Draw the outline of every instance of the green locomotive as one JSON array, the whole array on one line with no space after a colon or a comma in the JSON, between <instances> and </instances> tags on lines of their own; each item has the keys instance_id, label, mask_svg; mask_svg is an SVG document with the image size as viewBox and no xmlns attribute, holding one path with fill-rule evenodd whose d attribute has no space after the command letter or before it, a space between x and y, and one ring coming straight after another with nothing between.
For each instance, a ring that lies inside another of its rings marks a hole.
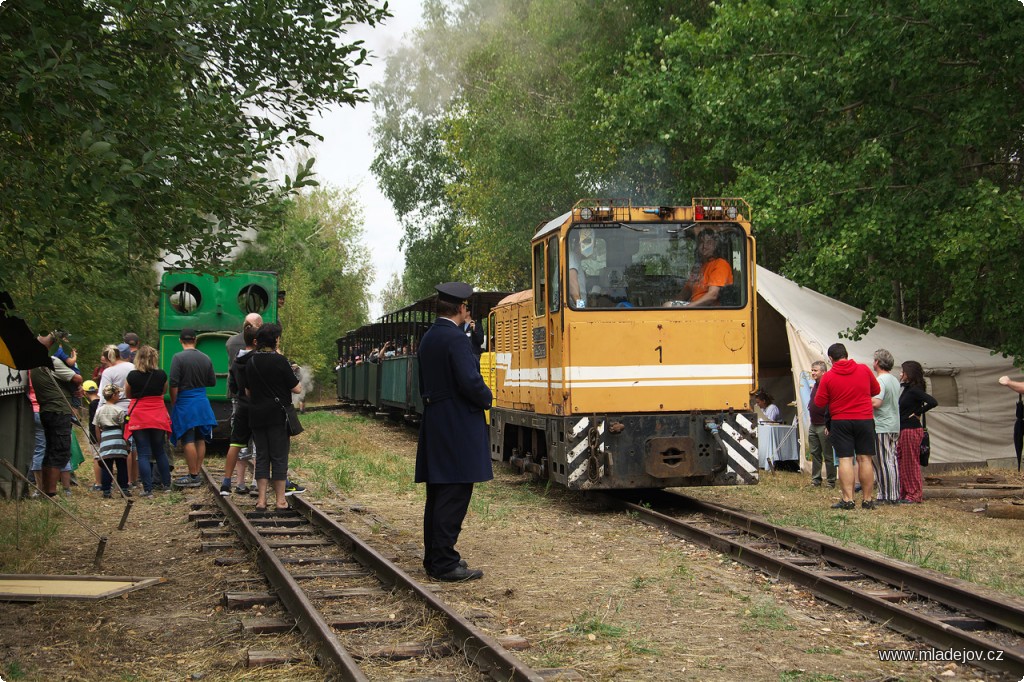
<instances>
[{"instance_id":1,"label":"green locomotive","mask_svg":"<svg viewBox=\"0 0 1024 682\"><path fill-rule=\"evenodd\" d=\"M169 373L172 356L183 349L178 338L182 329L191 328L197 331L197 348L212 359L217 379L216 386L208 389L207 393L218 421L214 439L226 439L229 434L228 420L231 414L231 402L228 393L227 378L230 361L225 346L227 339L240 331L246 314L259 313L265 322L278 322L278 310L284 293L279 289L277 273L261 271L230 272L214 275L187 269L173 269L163 273L159 294L159 349L161 368Z\"/></svg>"}]
</instances>

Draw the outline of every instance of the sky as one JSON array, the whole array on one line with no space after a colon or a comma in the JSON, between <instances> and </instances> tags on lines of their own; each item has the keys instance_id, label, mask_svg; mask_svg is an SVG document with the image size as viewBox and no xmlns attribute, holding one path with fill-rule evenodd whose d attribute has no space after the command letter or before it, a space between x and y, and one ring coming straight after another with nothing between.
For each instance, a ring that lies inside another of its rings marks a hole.
<instances>
[{"instance_id":1,"label":"sky","mask_svg":"<svg viewBox=\"0 0 1024 682\"><path fill-rule=\"evenodd\" d=\"M374 150L371 132L373 123L373 105L362 102L354 107L336 107L325 113L313 127L325 140L313 151L317 159L315 168L320 182L340 187L358 187L357 195L363 207L365 219L363 242L369 247L376 277L370 291L377 296L393 273L404 270L404 257L398 248L402 230L388 200L381 192L369 168L374 156ZM360 26L349 33L350 38L363 40L365 45L373 54L370 65L362 67L359 73L359 87L368 88L384 78L386 56L400 45L403 37L419 24L421 17L421 0L389 0L389 9L394 16L376 28ZM370 302L370 318L375 319L382 314L379 300L375 299Z\"/></svg>"}]
</instances>

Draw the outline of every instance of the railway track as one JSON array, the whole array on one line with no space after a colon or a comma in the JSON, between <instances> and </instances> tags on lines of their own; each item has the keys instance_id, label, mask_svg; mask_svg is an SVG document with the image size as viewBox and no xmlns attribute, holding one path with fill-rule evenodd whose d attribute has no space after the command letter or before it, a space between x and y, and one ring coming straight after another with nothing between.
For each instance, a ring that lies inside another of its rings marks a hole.
<instances>
[{"instance_id":1,"label":"railway track","mask_svg":"<svg viewBox=\"0 0 1024 682\"><path fill-rule=\"evenodd\" d=\"M438 585L423 586L320 509L300 496L289 497L289 510L256 512L253 505L239 505L230 497L219 496L219 482L204 468L203 477L210 494L215 498L216 512L197 510L192 516L208 538L229 539L212 547L230 547L234 538L222 528L228 525L258 565L262 577L241 577L239 590L225 592L224 601L227 608L248 608L260 604L281 604L282 616L242 619L245 630L258 634L298 630L315 651L319 662L335 680L393 679L408 676L410 668L399 668L396 661L417 659L415 677L467 679L475 674L499 680L579 679L569 670L533 670L509 652L508 647L527 644L520 638L494 639L433 594ZM289 660L268 652L258 652L268 662Z\"/></svg>"},{"instance_id":2,"label":"railway track","mask_svg":"<svg viewBox=\"0 0 1024 682\"><path fill-rule=\"evenodd\" d=\"M1015 681L1024 671L1024 604L990 596L933 572L838 545L813 534L772 524L759 517L691 497L666 491L645 491L642 503L629 493L610 497L612 503L622 506L645 522L722 553L743 564L802 586L830 603L855 610L870 619L935 648L961 652L957 663L967 663L995 673L1010 673Z\"/></svg>"}]
</instances>

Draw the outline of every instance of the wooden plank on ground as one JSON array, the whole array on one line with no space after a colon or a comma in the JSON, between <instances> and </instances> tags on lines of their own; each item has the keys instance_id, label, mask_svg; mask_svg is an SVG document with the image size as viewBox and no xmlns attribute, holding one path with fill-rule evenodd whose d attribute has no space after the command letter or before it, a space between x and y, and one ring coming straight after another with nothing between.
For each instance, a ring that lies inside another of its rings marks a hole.
<instances>
[{"instance_id":1,"label":"wooden plank on ground","mask_svg":"<svg viewBox=\"0 0 1024 682\"><path fill-rule=\"evenodd\" d=\"M316 572L306 573L292 573L291 577L296 580L334 579L349 578L359 578L368 576L370 574L368 570L358 568L333 571ZM265 577L258 575L235 575L227 577L226 582L235 585L239 584L266 583Z\"/></svg>"},{"instance_id":2,"label":"wooden plank on ground","mask_svg":"<svg viewBox=\"0 0 1024 682\"><path fill-rule=\"evenodd\" d=\"M402 621L385 617L352 615L353 616L325 616L325 620L331 627L342 630L386 627L399 625ZM267 617L255 617L253 618L242 618L241 625L243 631L254 634L274 634L288 632L297 627L293 620L283 618Z\"/></svg>"},{"instance_id":3,"label":"wooden plank on ground","mask_svg":"<svg viewBox=\"0 0 1024 682\"><path fill-rule=\"evenodd\" d=\"M167 578L159 577L136 577L85 575L79 576L70 575L0 574L0 601L32 602L55 599L98 600L122 594L165 582Z\"/></svg>"},{"instance_id":4,"label":"wooden plank on ground","mask_svg":"<svg viewBox=\"0 0 1024 682\"><path fill-rule=\"evenodd\" d=\"M1019 497L1024 496L1024 488L1018 487L1006 489L986 488L934 488L924 487L923 494L924 499L947 499L951 498L968 499L989 498L993 499Z\"/></svg>"},{"instance_id":5,"label":"wooden plank on ground","mask_svg":"<svg viewBox=\"0 0 1024 682\"><path fill-rule=\"evenodd\" d=\"M551 668L535 670L542 678L550 682L573 682L580 681L585 679L582 675L573 669L563 668Z\"/></svg>"},{"instance_id":6,"label":"wooden plank on ground","mask_svg":"<svg viewBox=\"0 0 1024 682\"><path fill-rule=\"evenodd\" d=\"M335 546L335 543L326 539L295 539L293 540L271 540L267 542L270 547L276 549L283 548L306 547L316 547Z\"/></svg>"},{"instance_id":7,"label":"wooden plank on ground","mask_svg":"<svg viewBox=\"0 0 1024 682\"><path fill-rule=\"evenodd\" d=\"M258 528L271 528L278 527L283 528L309 525L309 522L302 518L280 519L269 518L267 519L255 519L250 521L251 525Z\"/></svg>"},{"instance_id":8,"label":"wooden plank on ground","mask_svg":"<svg viewBox=\"0 0 1024 682\"><path fill-rule=\"evenodd\" d=\"M274 665L278 665L302 662L304 659L295 652L286 650L275 651L250 649L246 655L246 667L250 668Z\"/></svg>"},{"instance_id":9,"label":"wooden plank on ground","mask_svg":"<svg viewBox=\"0 0 1024 682\"><path fill-rule=\"evenodd\" d=\"M277 602L277 596L265 591L241 592L234 592L228 591L223 593L222 602L225 607L233 609L246 608L261 604L272 604ZM385 592L379 588L346 588L335 590L315 591L308 593L308 597L313 600L321 600L340 599L369 596L381 596Z\"/></svg>"},{"instance_id":10,"label":"wooden plank on ground","mask_svg":"<svg viewBox=\"0 0 1024 682\"><path fill-rule=\"evenodd\" d=\"M382 658L390 660L402 660L427 656L432 657L439 657L451 655L455 649L454 643L448 640L439 640L428 643L422 642L410 642L378 647L370 647L351 652L356 659L373 658ZM529 648L529 642L525 638L517 636L505 636L497 638L498 643L507 650L521 650Z\"/></svg>"},{"instance_id":11,"label":"wooden plank on ground","mask_svg":"<svg viewBox=\"0 0 1024 682\"><path fill-rule=\"evenodd\" d=\"M876 598L895 603L900 603L914 599L914 595L909 593L896 590L864 590L864 593Z\"/></svg>"},{"instance_id":12,"label":"wooden plank on ground","mask_svg":"<svg viewBox=\"0 0 1024 682\"><path fill-rule=\"evenodd\" d=\"M314 534L312 530L308 528L258 528L259 533L263 536L311 536Z\"/></svg>"},{"instance_id":13,"label":"wooden plank on ground","mask_svg":"<svg viewBox=\"0 0 1024 682\"><path fill-rule=\"evenodd\" d=\"M815 572L816 575L838 581L852 581L864 579L864 574L840 570L828 570L826 571Z\"/></svg>"},{"instance_id":14,"label":"wooden plank on ground","mask_svg":"<svg viewBox=\"0 0 1024 682\"><path fill-rule=\"evenodd\" d=\"M985 515L992 518L1011 519L1024 519L1024 504L1010 503L987 503L985 511Z\"/></svg>"}]
</instances>

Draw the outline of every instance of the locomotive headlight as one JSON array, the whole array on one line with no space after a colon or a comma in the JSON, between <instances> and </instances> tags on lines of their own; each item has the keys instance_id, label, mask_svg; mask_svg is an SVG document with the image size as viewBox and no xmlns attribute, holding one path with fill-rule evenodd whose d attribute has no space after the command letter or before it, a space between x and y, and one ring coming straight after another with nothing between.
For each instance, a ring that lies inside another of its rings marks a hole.
<instances>
[{"instance_id":1,"label":"locomotive headlight","mask_svg":"<svg viewBox=\"0 0 1024 682\"><path fill-rule=\"evenodd\" d=\"M738 212L737 208L734 206L728 206L726 213L727 217L731 220L735 220L737 218Z\"/></svg>"},{"instance_id":2,"label":"locomotive headlight","mask_svg":"<svg viewBox=\"0 0 1024 682\"><path fill-rule=\"evenodd\" d=\"M593 216L593 210L589 207L584 207L580 209L580 218L585 221L591 220Z\"/></svg>"}]
</instances>

